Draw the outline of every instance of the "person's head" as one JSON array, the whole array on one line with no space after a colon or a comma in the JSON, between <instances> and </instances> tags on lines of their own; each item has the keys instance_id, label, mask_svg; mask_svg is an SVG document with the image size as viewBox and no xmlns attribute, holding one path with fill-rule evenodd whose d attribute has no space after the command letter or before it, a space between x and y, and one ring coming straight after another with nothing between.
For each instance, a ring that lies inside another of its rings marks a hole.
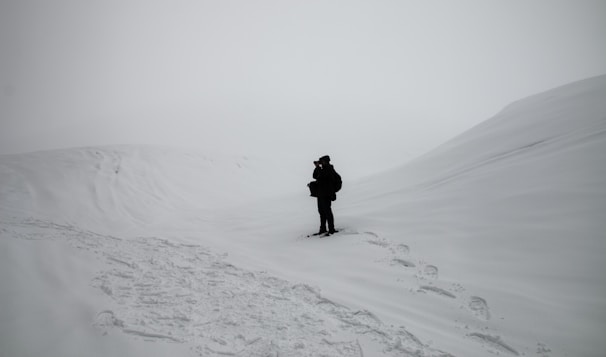
<instances>
[{"instance_id":1,"label":"person's head","mask_svg":"<svg viewBox=\"0 0 606 357\"><path fill-rule=\"evenodd\" d=\"M320 163L325 165L330 163L330 157L327 155L323 156L319 159L319 161Z\"/></svg>"}]
</instances>

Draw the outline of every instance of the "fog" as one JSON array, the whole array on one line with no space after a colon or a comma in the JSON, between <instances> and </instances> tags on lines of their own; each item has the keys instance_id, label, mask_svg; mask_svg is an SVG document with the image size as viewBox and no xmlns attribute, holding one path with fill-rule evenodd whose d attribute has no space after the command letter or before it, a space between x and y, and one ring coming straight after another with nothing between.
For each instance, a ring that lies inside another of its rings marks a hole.
<instances>
[{"instance_id":1,"label":"fog","mask_svg":"<svg viewBox=\"0 0 606 357\"><path fill-rule=\"evenodd\" d=\"M152 1L0 0L0 155L78 146L126 144L159 144L274 157L309 164L320 155L329 154L353 174L360 175L401 164L497 113L512 101L572 81L606 73L606 1L567 0L499 1L477 0L455 1Z\"/></svg>"}]
</instances>

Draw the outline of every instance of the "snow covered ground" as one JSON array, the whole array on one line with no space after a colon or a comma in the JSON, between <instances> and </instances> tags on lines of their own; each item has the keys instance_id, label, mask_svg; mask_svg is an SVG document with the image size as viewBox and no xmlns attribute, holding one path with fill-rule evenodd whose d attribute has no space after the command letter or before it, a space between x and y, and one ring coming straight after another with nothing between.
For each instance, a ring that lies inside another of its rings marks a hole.
<instances>
[{"instance_id":1,"label":"snow covered ground","mask_svg":"<svg viewBox=\"0 0 606 357\"><path fill-rule=\"evenodd\" d=\"M305 186L314 167L294 168L266 159L154 147L94 147L0 157L0 356L413 356L603 356L606 350L606 263L606 75L574 83L514 103L492 118L403 167L352 182L348 177L333 207L340 233L328 238L306 238L319 227L314 199L308 197Z\"/></svg>"}]
</instances>

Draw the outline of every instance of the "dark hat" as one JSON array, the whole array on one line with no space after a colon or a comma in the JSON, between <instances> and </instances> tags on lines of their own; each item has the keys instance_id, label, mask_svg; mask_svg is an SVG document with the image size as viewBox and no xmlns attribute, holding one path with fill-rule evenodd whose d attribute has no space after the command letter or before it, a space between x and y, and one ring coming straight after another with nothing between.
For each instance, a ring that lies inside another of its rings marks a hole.
<instances>
[{"instance_id":1,"label":"dark hat","mask_svg":"<svg viewBox=\"0 0 606 357\"><path fill-rule=\"evenodd\" d=\"M323 156L319 159L319 161L323 161L330 162L330 157L327 155Z\"/></svg>"}]
</instances>

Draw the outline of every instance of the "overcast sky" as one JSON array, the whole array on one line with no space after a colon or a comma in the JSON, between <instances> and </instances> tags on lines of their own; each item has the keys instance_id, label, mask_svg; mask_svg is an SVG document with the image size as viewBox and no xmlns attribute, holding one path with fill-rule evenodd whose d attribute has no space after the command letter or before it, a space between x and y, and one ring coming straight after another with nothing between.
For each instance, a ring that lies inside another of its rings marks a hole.
<instances>
[{"instance_id":1,"label":"overcast sky","mask_svg":"<svg viewBox=\"0 0 606 357\"><path fill-rule=\"evenodd\" d=\"M117 144L162 144L197 147L254 155L271 153L295 159L331 154L335 162L376 167L398 165L495 114L512 101L572 81L606 73L606 1L568 0L331 1L141 0L0 0L0 154L78 146Z\"/></svg>"}]
</instances>

